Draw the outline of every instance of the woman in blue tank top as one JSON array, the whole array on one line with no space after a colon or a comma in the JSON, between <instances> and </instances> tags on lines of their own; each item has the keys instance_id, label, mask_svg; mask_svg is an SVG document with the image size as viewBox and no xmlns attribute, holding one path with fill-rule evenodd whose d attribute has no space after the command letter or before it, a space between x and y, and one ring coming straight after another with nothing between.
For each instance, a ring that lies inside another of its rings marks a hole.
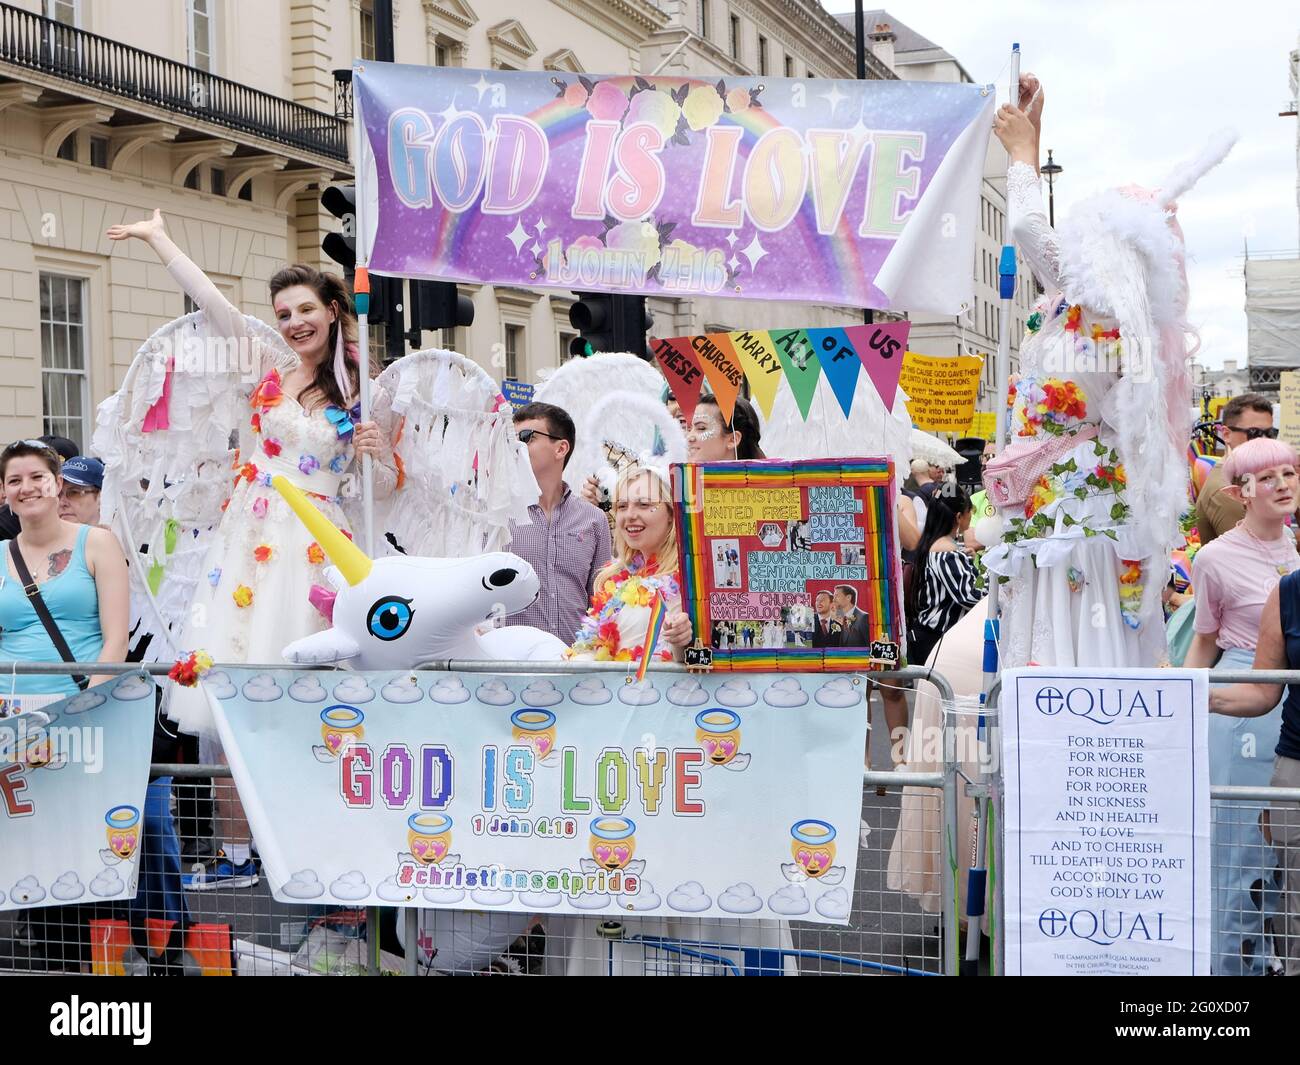
<instances>
[{"instance_id":1,"label":"woman in blue tank top","mask_svg":"<svg viewBox=\"0 0 1300 1065\"><path fill-rule=\"evenodd\" d=\"M1281 923L1276 940L1283 953L1286 975L1300 975L1300 803L1273 802L1267 813L1267 827L1282 867L1283 881ZM1283 577L1264 605L1253 668L1300 670L1300 571ZM1287 685L1271 786L1300 789L1300 684ZM1268 713L1283 695L1281 684L1237 684L1210 690L1210 712L1243 717L1255 717Z\"/></svg>"},{"instance_id":2,"label":"woman in blue tank top","mask_svg":"<svg viewBox=\"0 0 1300 1065\"><path fill-rule=\"evenodd\" d=\"M125 659L128 635L128 581L125 557L112 532L59 519L60 457L42 441L19 441L0 452L0 479L7 503L23 524L15 542L52 617L78 662L119 662ZM0 662L57 662L63 660L28 598L7 549L0 586ZM0 666L0 697L73 695L78 689L69 675L29 675L5 673ZM104 675L91 677L94 684L110 678Z\"/></svg>"}]
</instances>

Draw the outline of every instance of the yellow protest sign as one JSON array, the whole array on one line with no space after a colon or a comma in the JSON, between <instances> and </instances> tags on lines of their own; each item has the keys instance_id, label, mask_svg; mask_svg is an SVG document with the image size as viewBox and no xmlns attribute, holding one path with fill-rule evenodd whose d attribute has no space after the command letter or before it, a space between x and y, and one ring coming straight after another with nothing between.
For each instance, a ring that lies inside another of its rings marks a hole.
<instances>
[{"instance_id":1,"label":"yellow protest sign","mask_svg":"<svg viewBox=\"0 0 1300 1065\"><path fill-rule=\"evenodd\" d=\"M992 412L981 411L974 414L967 434L968 436L981 438L987 441L992 439L996 430L996 414Z\"/></svg>"},{"instance_id":2,"label":"yellow protest sign","mask_svg":"<svg viewBox=\"0 0 1300 1065\"><path fill-rule=\"evenodd\" d=\"M802 515L800 488L759 489L755 488L715 488L707 495L704 506L704 532L710 536L755 536L759 521L779 521L800 520Z\"/></svg>"},{"instance_id":3,"label":"yellow protest sign","mask_svg":"<svg viewBox=\"0 0 1300 1065\"><path fill-rule=\"evenodd\" d=\"M1280 376L1280 438L1295 446L1300 448L1300 371L1283 371Z\"/></svg>"},{"instance_id":4,"label":"yellow protest sign","mask_svg":"<svg viewBox=\"0 0 1300 1065\"><path fill-rule=\"evenodd\" d=\"M963 356L948 358L933 357L907 351L904 359L899 385L909 397L907 408L912 421L918 428L930 431L965 432L972 421L983 361L981 357Z\"/></svg>"}]
</instances>

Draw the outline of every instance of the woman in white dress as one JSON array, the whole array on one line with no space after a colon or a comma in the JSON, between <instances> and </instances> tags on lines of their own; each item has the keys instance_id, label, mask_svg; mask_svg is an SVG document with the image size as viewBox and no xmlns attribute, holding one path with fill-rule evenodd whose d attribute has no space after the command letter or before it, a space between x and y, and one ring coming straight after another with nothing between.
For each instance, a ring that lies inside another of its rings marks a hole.
<instances>
[{"instance_id":1,"label":"woman in white dress","mask_svg":"<svg viewBox=\"0 0 1300 1065\"><path fill-rule=\"evenodd\" d=\"M1231 142L1224 140L1172 175L1154 192L1132 188L1112 190L1079 204L1058 230L1047 224L1038 177L1038 134L1043 95L1034 77L1021 78L1021 109L1007 105L999 110L994 130L1008 152L1008 218L1015 240L1048 294L1035 306L1021 350L1021 375L1012 390L1011 445L985 468L985 484L1003 519L1003 541L984 555L985 569L1007 580L1004 588L1001 666L1151 666L1164 660L1166 652L1161 594L1167 578L1169 549L1183 543L1178 520L1187 503L1186 445L1191 412L1186 283L1182 237L1174 216L1174 200L1226 154Z\"/></svg>"},{"instance_id":2,"label":"woman in white dress","mask_svg":"<svg viewBox=\"0 0 1300 1065\"><path fill-rule=\"evenodd\" d=\"M340 506L342 481L360 455L374 457L376 497L386 497L398 483L390 442L375 421L359 421L356 319L342 280L304 265L289 266L272 277L270 287L278 335L238 311L167 235L159 210L149 220L110 227L107 236L114 241L137 239L147 244L206 317L209 335L235 342L224 351L253 350L259 382L250 397L242 450L230 475L230 492L191 599L179 645L185 651L204 650L217 662L275 662L286 644L328 627L326 619L309 600L314 585L324 585L325 554L270 484L271 477L281 474L310 495L329 520L345 530L349 525ZM218 788L219 853L195 888L247 886L256 881L256 868L249 858L249 831L241 809L229 789ZM174 687L167 712L182 730L213 741L216 727L201 689ZM229 367L214 364L196 367L187 355L184 372L225 372ZM171 388L164 388L160 417L164 425L184 412L166 410ZM184 466L184 456L177 456L176 469Z\"/></svg>"}]
</instances>

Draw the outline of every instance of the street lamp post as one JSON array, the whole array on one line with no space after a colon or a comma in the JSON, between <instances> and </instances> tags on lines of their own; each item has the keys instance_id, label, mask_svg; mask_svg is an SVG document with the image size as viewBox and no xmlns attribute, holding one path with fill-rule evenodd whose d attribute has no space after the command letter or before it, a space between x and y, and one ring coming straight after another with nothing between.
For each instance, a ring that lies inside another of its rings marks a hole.
<instances>
[{"instance_id":1,"label":"street lamp post","mask_svg":"<svg viewBox=\"0 0 1300 1065\"><path fill-rule=\"evenodd\" d=\"M1049 188L1049 222L1054 228L1054 178L1063 171L1063 167L1053 161L1053 151L1049 148L1047 162L1040 167L1040 173L1047 177Z\"/></svg>"}]
</instances>

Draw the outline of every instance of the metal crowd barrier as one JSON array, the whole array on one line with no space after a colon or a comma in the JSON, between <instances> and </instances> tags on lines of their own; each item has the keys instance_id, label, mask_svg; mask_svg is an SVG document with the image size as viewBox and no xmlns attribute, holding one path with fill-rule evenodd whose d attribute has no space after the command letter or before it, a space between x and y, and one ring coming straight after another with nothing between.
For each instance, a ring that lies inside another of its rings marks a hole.
<instances>
[{"instance_id":1,"label":"metal crowd barrier","mask_svg":"<svg viewBox=\"0 0 1300 1065\"><path fill-rule=\"evenodd\" d=\"M1300 944L1284 924L1284 905L1289 886L1291 912L1300 914L1300 885L1293 881L1300 869L1300 832L1294 842L1281 841L1271 830L1284 817L1293 825L1300 822L1300 787L1249 786L1212 783L1208 792L1211 802L1212 894L1211 970L1214 975L1278 975L1285 971L1287 955L1300 958ZM1211 670L1209 680L1213 686L1243 683L1291 685L1300 683L1300 670L1247 670ZM1000 974L1005 931L1002 891L991 892L998 931L993 943L994 972ZM1002 783L1000 779L980 782L995 801L998 824L1002 824ZM1001 686L999 677L988 696L992 741L996 742L996 715ZM996 833L996 869L1003 869L1002 831ZM1268 832L1262 847L1253 844L1260 825ZM1215 860L1230 853L1230 865ZM1287 869L1293 870L1291 886L1286 883ZM1272 761L1274 752L1257 752Z\"/></svg>"},{"instance_id":2,"label":"metal crowd barrier","mask_svg":"<svg viewBox=\"0 0 1300 1065\"><path fill-rule=\"evenodd\" d=\"M681 975L718 974L867 973L881 975L955 975L958 967L956 744L945 716L944 768L937 772L864 771L864 805L852 915L848 928L807 922L575 918L539 914L491 966L495 971ZM312 960L340 956L372 973L397 970L407 975L428 975L412 948L397 956L397 922L405 945L425 934L431 913L438 935L474 936L476 923L464 911L304 906L274 902L264 879L250 888L184 891L190 921L199 927L227 926L238 972L313 975ZM102 905L0 913L0 971L102 971L106 950L131 959L125 971L152 971L120 928L108 943L116 912ZM160 761L151 765L151 779L171 777L169 808L177 828L185 868L213 850L215 801L235 791L228 766ZM591 671L627 673L626 664L474 661L423 662L416 670L549 675ZM903 853L895 833L905 788L937 798L942 828L923 838L918 851ZM897 864L911 862L942 870L940 911L927 913L907 892L889 887L891 849ZM119 674L143 671L165 677L170 663L0 663L0 678L6 674ZM933 682L946 705L954 695L945 677L924 669L908 668L868 674L868 683L923 679ZM329 667L248 663L242 668L324 670ZM684 666L652 664L651 671L681 673ZM322 953L311 953L319 938Z\"/></svg>"}]
</instances>

